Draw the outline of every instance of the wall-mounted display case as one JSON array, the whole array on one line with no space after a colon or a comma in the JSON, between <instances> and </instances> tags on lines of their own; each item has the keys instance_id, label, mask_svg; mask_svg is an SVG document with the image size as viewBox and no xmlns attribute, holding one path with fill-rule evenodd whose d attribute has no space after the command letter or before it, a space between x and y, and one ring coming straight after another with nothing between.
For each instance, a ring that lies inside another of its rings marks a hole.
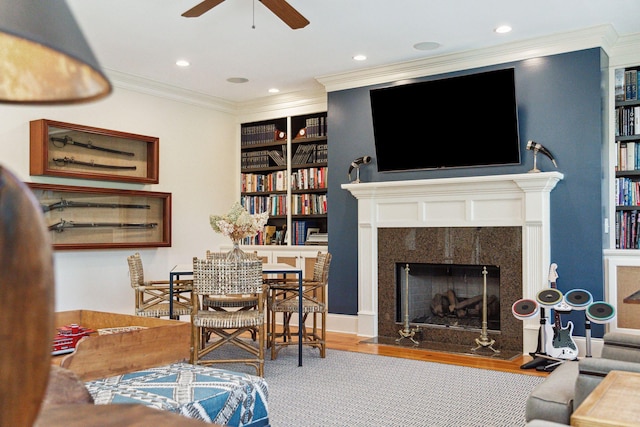
<instances>
[{"instance_id":1,"label":"wall-mounted display case","mask_svg":"<svg viewBox=\"0 0 640 427\"><path fill-rule=\"evenodd\" d=\"M41 119L30 121L30 174L74 178L152 184L159 183L159 138L48 120Z\"/></svg>"},{"instance_id":2,"label":"wall-mounted display case","mask_svg":"<svg viewBox=\"0 0 640 427\"><path fill-rule=\"evenodd\" d=\"M161 247L171 247L171 193L67 186L33 183L27 183L41 205L53 246L55 250Z\"/></svg>"}]
</instances>

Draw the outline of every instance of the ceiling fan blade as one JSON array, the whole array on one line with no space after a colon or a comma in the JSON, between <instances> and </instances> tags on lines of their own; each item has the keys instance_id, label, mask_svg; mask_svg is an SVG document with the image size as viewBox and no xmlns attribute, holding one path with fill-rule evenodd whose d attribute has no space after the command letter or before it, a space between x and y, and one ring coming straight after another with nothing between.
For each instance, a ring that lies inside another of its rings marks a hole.
<instances>
[{"instance_id":1,"label":"ceiling fan blade","mask_svg":"<svg viewBox=\"0 0 640 427\"><path fill-rule=\"evenodd\" d=\"M225 0L205 0L195 6L182 14L181 16L186 17L198 17L205 13L211 9L224 1Z\"/></svg>"},{"instance_id":2,"label":"ceiling fan blade","mask_svg":"<svg viewBox=\"0 0 640 427\"><path fill-rule=\"evenodd\" d=\"M311 23L288 3L284 0L260 0L265 6L289 26L293 29L297 29L302 28Z\"/></svg>"}]
</instances>

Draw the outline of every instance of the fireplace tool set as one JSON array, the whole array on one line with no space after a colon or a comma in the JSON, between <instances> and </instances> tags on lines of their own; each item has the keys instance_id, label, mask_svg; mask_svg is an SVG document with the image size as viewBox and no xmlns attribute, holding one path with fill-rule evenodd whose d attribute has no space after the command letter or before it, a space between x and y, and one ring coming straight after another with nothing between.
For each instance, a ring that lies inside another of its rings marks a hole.
<instances>
[{"instance_id":1,"label":"fireplace tool set","mask_svg":"<svg viewBox=\"0 0 640 427\"><path fill-rule=\"evenodd\" d=\"M477 346L471 349L474 351L482 347L488 347L496 353L496 354L501 352L492 347L495 342L495 340L488 338L487 329L487 276L488 273L485 265L482 272L483 276L483 311L481 336L475 340Z\"/></svg>"},{"instance_id":2,"label":"fireplace tool set","mask_svg":"<svg viewBox=\"0 0 640 427\"><path fill-rule=\"evenodd\" d=\"M405 289L403 301L404 303L404 329L399 330L400 338L396 338L396 342L400 342L403 338L409 338L415 345L419 345L419 342L413 338L415 334L419 331L419 328L412 328L411 329L409 319L409 264L406 264L405 269Z\"/></svg>"}]
</instances>

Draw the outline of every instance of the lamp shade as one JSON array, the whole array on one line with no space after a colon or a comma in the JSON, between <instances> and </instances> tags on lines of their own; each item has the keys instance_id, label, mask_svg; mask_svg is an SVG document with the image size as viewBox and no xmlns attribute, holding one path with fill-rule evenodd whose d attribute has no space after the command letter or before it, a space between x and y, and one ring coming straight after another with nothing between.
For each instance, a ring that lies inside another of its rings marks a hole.
<instances>
[{"instance_id":1,"label":"lamp shade","mask_svg":"<svg viewBox=\"0 0 640 427\"><path fill-rule=\"evenodd\" d=\"M103 72L75 20L65 0L1 0L0 5L0 102L9 103L38 104L64 104L91 101L107 95L113 90L111 84Z\"/></svg>"}]
</instances>

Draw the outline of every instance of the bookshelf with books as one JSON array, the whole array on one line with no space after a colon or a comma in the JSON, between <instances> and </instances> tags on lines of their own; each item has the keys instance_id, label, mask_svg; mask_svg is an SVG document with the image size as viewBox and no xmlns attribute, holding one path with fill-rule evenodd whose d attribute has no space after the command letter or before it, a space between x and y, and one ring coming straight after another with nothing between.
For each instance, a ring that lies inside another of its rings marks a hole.
<instances>
[{"instance_id":1,"label":"bookshelf with books","mask_svg":"<svg viewBox=\"0 0 640 427\"><path fill-rule=\"evenodd\" d=\"M640 190L640 102L638 84L638 74L640 66L635 67L617 68L614 72L615 108L614 116L615 148L615 182L614 186L615 222L615 249L640 249Z\"/></svg>"},{"instance_id":2,"label":"bookshelf with books","mask_svg":"<svg viewBox=\"0 0 640 427\"><path fill-rule=\"evenodd\" d=\"M323 112L241 124L241 202L251 214L269 210L270 218L265 231L254 238L245 240L244 245L306 245L308 238L308 230L319 235L311 239L314 245L326 245L327 227L327 176L328 172L327 141L327 112Z\"/></svg>"}]
</instances>

